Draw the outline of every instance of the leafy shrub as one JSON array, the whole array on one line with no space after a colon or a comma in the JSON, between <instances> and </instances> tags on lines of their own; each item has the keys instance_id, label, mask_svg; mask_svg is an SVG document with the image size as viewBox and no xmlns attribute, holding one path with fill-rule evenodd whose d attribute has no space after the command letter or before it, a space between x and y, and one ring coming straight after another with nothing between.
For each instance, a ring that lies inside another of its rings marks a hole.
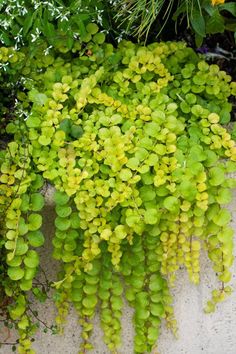
<instances>
[{"instance_id":1,"label":"leafy shrub","mask_svg":"<svg viewBox=\"0 0 236 354\"><path fill-rule=\"evenodd\" d=\"M28 45L32 51L42 44L42 41L46 39L48 46L59 47L65 51L70 50L73 46L74 41L79 38L86 39L86 25L92 20L101 25L102 29L107 31L111 28L110 9L108 1L76 0L54 0L50 1L28 0L2 0L0 6L0 40L4 45L9 46L15 45L18 48L24 45Z\"/></svg>"},{"instance_id":2,"label":"leafy shrub","mask_svg":"<svg viewBox=\"0 0 236 354\"><path fill-rule=\"evenodd\" d=\"M26 48L19 52L9 48L0 48L0 58L10 71L15 69L14 61L18 62L23 88L18 90L17 118L8 124L7 133L15 137L0 154L0 209L3 261L8 269L3 284L6 293L12 300L9 312L19 331L19 353L32 353L30 338L35 329L33 318L28 308L29 293L41 262L37 250L44 244L44 236L40 230L43 222L40 212L45 202L40 190L46 181L55 187L54 197L56 214L53 257L61 263L61 270L54 285L56 292L54 297L58 310L56 322L59 329L64 324L70 301L79 313L83 341L80 354L91 348L90 337L93 327L92 320L98 303L105 342L113 353L120 344L123 293L134 308L134 353L150 352L157 341L162 318L175 333L176 326L169 287L174 284L176 273L180 266L186 267L191 282L198 285L200 278L199 254L204 246L220 281L220 288L212 291L212 299L207 303L206 312L211 312L232 290L227 284L231 277L230 268L233 261L233 231L229 224L232 215L224 206L231 201L231 191L236 182L226 174L235 170L236 146L229 133L220 123L228 119L231 108L228 99L230 95L236 95L236 85L227 74L214 65L209 65L182 43L154 43L146 47L124 41L116 48L104 42L105 34L97 33L98 27L92 23L88 28L92 38L88 43L74 42L71 52L65 54L52 51L46 55L40 46L31 58Z\"/></svg>"},{"instance_id":3,"label":"leafy shrub","mask_svg":"<svg viewBox=\"0 0 236 354\"><path fill-rule=\"evenodd\" d=\"M190 0L181 0L177 2L173 0L169 1L161 0L150 1L148 2L143 0L133 1L119 0L117 6L117 17L121 23L125 22L127 32L132 34L140 40L147 40L150 30L155 31L158 35L165 29L170 30L170 26L174 26L172 19L176 22L176 31L180 34L180 29L190 28L196 39L197 46L200 46L206 35L218 33L222 33L226 30L236 33L236 3L232 1L224 3L224 0ZM185 23L183 28L180 23Z\"/></svg>"},{"instance_id":4,"label":"leafy shrub","mask_svg":"<svg viewBox=\"0 0 236 354\"><path fill-rule=\"evenodd\" d=\"M188 18L188 24L195 33L195 37L197 46L200 46L207 35L222 33L226 30L234 33L235 41L236 39L236 2L226 2L219 0L211 1L207 0L199 1L193 1L193 6L190 12L186 0L181 7L179 7L174 15L175 21L181 15L182 17L189 13Z\"/></svg>"}]
</instances>

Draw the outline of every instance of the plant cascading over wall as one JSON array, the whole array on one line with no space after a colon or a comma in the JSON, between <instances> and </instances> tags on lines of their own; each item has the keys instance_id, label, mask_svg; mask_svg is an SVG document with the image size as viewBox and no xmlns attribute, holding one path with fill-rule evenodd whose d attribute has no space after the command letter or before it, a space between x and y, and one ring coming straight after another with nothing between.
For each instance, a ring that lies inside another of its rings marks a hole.
<instances>
[{"instance_id":1,"label":"plant cascading over wall","mask_svg":"<svg viewBox=\"0 0 236 354\"><path fill-rule=\"evenodd\" d=\"M28 57L26 48L16 52L13 48L0 48L2 81L6 72L20 72L21 89L18 90L15 117L7 126L7 132L14 137L0 153L1 176L0 180L1 256L6 265L6 273L2 285L12 301L8 310L19 331L19 353L33 353L30 339L35 326L28 310L29 293L40 263L38 248L44 244L44 236L40 230L43 220L40 212L45 202L40 190L46 181L56 188L54 196L56 213L53 257L61 263L61 270L55 283L58 314L56 321L59 328L64 324L71 301L78 312L83 341L80 354L93 347L90 341L95 311L98 306L105 342L112 353L116 353L121 341L121 320L124 294L134 310L134 353L150 352L157 342L162 319L175 333L176 323L173 312L170 286L174 285L176 271L184 265L193 284L199 284L199 257L201 249L205 248L219 279L219 290L213 290L211 300L207 303L206 312L213 311L216 303L224 299L232 290L227 284L231 277L230 268L233 261L233 231L229 224L232 216L225 206L231 199L231 191L236 182L226 174L235 170L236 146L229 133L219 122L231 112L228 96L236 94L236 86L228 75L215 65L209 65L182 43L153 43L146 47L123 40L116 49L104 42L105 37L93 23L87 26L88 33L86 43L76 42L71 52L63 53L52 51L44 56L44 48L39 48L34 57Z\"/></svg>"}]
</instances>

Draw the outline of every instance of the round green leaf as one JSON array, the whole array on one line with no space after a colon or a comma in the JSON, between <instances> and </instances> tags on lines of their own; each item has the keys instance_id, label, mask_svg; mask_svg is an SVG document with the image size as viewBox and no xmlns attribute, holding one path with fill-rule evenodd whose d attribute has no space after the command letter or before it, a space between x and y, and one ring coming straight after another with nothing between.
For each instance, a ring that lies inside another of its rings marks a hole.
<instances>
[{"instance_id":1,"label":"round green leaf","mask_svg":"<svg viewBox=\"0 0 236 354\"><path fill-rule=\"evenodd\" d=\"M36 273L37 269L38 268L31 268L27 267L25 270L24 280L25 278L25 280L29 280L33 279Z\"/></svg>"},{"instance_id":2,"label":"round green leaf","mask_svg":"<svg viewBox=\"0 0 236 354\"><path fill-rule=\"evenodd\" d=\"M227 204L231 202L232 198L232 194L230 190L226 188L222 188L218 189L218 194L216 196L216 201L220 204Z\"/></svg>"},{"instance_id":3,"label":"round green leaf","mask_svg":"<svg viewBox=\"0 0 236 354\"><path fill-rule=\"evenodd\" d=\"M73 212L70 216L71 227L74 229L78 229L80 225L80 220L78 212Z\"/></svg>"},{"instance_id":4,"label":"round green leaf","mask_svg":"<svg viewBox=\"0 0 236 354\"><path fill-rule=\"evenodd\" d=\"M31 195L30 202L31 202L30 207L32 211L39 211L43 208L44 204L44 199L41 193L34 193Z\"/></svg>"},{"instance_id":5,"label":"round green leaf","mask_svg":"<svg viewBox=\"0 0 236 354\"><path fill-rule=\"evenodd\" d=\"M210 169L209 178L209 182L212 186L216 186L220 185L224 182L225 178L225 176L224 172L221 168L217 167L214 167Z\"/></svg>"},{"instance_id":6,"label":"round green leaf","mask_svg":"<svg viewBox=\"0 0 236 354\"><path fill-rule=\"evenodd\" d=\"M150 281L149 286L150 290L154 292L158 291L162 289L164 284L163 279L160 274L154 274L150 277Z\"/></svg>"},{"instance_id":7,"label":"round green leaf","mask_svg":"<svg viewBox=\"0 0 236 354\"><path fill-rule=\"evenodd\" d=\"M82 293L81 289L76 288L72 290L71 293L71 300L75 302L80 302L82 300L83 296L83 291Z\"/></svg>"},{"instance_id":8,"label":"round green leaf","mask_svg":"<svg viewBox=\"0 0 236 354\"><path fill-rule=\"evenodd\" d=\"M28 240L30 245L34 247L41 247L44 243L45 240L43 235L41 231L37 230L35 231L29 232L27 235Z\"/></svg>"},{"instance_id":9,"label":"round green leaf","mask_svg":"<svg viewBox=\"0 0 236 354\"><path fill-rule=\"evenodd\" d=\"M24 274L24 270L19 267L9 267L7 271L8 275L11 279L17 281L15 280L19 280L23 278Z\"/></svg>"},{"instance_id":10,"label":"round green leaf","mask_svg":"<svg viewBox=\"0 0 236 354\"><path fill-rule=\"evenodd\" d=\"M220 226L224 226L228 224L230 222L231 218L231 213L226 209L221 209L218 214L217 214L213 217L213 221L216 225Z\"/></svg>"},{"instance_id":11,"label":"round green leaf","mask_svg":"<svg viewBox=\"0 0 236 354\"><path fill-rule=\"evenodd\" d=\"M19 238L17 239L16 248L15 255L20 256L20 255L24 255L28 250L28 246L26 242L25 242L23 238Z\"/></svg>"},{"instance_id":12,"label":"round green leaf","mask_svg":"<svg viewBox=\"0 0 236 354\"><path fill-rule=\"evenodd\" d=\"M71 225L71 221L70 220L65 218L57 217L55 220L55 224L58 229L62 231L68 230L69 229Z\"/></svg>"},{"instance_id":13,"label":"round green leaf","mask_svg":"<svg viewBox=\"0 0 236 354\"><path fill-rule=\"evenodd\" d=\"M135 157L131 157L133 158L130 158L126 164L126 166L132 170L137 170L138 167L140 162L139 163L139 159Z\"/></svg>"},{"instance_id":14,"label":"round green leaf","mask_svg":"<svg viewBox=\"0 0 236 354\"><path fill-rule=\"evenodd\" d=\"M101 44L104 43L106 37L104 33L102 32L98 32L100 33L96 33L93 37L93 41L97 44Z\"/></svg>"},{"instance_id":15,"label":"round green leaf","mask_svg":"<svg viewBox=\"0 0 236 354\"><path fill-rule=\"evenodd\" d=\"M69 197L66 193L58 191L55 191L54 196L54 200L57 205L64 205L68 203L69 199Z\"/></svg>"},{"instance_id":16,"label":"round green leaf","mask_svg":"<svg viewBox=\"0 0 236 354\"><path fill-rule=\"evenodd\" d=\"M66 205L60 206L62 205L57 205L56 208L56 212L58 216L63 218L67 217L71 214L72 210L71 207L65 206Z\"/></svg>"},{"instance_id":17,"label":"round green leaf","mask_svg":"<svg viewBox=\"0 0 236 354\"><path fill-rule=\"evenodd\" d=\"M179 202L177 198L173 196L170 196L166 198L165 199L163 204L166 209L172 212L176 211L179 205Z\"/></svg>"},{"instance_id":18,"label":"round green leaf","mask_svg":"<svg viewBox=\"0 0 236 354\"><path fill-rule=\"evenodd\" d=\"M111 304L113 311L120 310L121 310L123 306L123 302L121 297L119 296L113 296L115 295L111 296L110 300L111 302Z\"/></svg>"},{"instance_id":19,"label":"round green leaf","mask_svg":"<svg viewBox=\"0 0 236 354\"><path fill-rule=\"evenodd\" d=\"M137 317L137 319L142 320L147 320L150 315L150 312L146 309L140 306L136 308L135 317Z\"/></svg>"},{"instance_id":20,"label":"round green leaf","mask_svg":"<svg viewBox=\"0 0 236 354\"><path fill-rule=\"evenodd\" d=\"M87 284L83 287L83 291L88 295L91 295L96 293L97 291L97 286L94 284Z\"/></svg>"},{"instance_id":21,"label":"round green leaf","mask_svg":"<svg viewBox=\"0 0 236 354\"><path fill-rule=\"evenodd\" d=\"M28 220L28 227L30 231L34 231L40 228L42 224L42 216L39 214L33 213L29 215Z\"/></svg>"},{"instance_id":22,"label":"round green leaf","mask_svg":"<svg viewBox=\"0 0 236 354\"><path fill-rule=\"evenodd\" d=\"M84 298L82 302L84 307L90 309L95 307L97 303L97 297L94 295L89 295L85 297Z\"/></svg>"},{"instance_id":23,"label":"round green leaf","mask_svg":"<svg viewBox=\"0 0 236 354\"><path fill-rule=\"evenodd\" d=\"M37 117L33 116L29 116L26 121L26 123L27 127L32 128L36 128L40 127L41 123L41 120Z\"/></svg>"},{"instance_id":24,"label":"round green leaf","mask_svg":"<svg viewBox=\"0 0 236 354\"><path fill-rule=\"evenodd\" d=\"M123 181L127 181L131 179L132 175L132 174L131 170L126 168L127 169L122 169L119 174L120 179Z\"/></svg>"},{"instance_id":25,"label":"round green leaf","mask_svg":"<svg viewBox=\"0 0 236 354\"><path fill-rule=\"evenodd\" d=\"M152 315L156 316L161 317L163 316L165 311L164 312L164 308L162 304L163 303L151 303L150 310L152 314Z\"/></svg>"},{"instance_id":26,"label":"round green leaf","mask_svg":"<svg viewBox=\"0 0 236 354\"><path fill-rule=\"evenodd\" d=\"M18 225L18 231L20 236L25 235L28 231L28 225L26 223L24 218L22 217L20 217Z\"/></svg>"},{"instance_id":27,"label":"round green leaf","mask_svg":"<svg viewBox=\"0 0 236 354\"><path fill-rule=\"evenodd\" d=\"M97 33L99 29L99 27L94 23L89 23L86 27L87 32L88 32L93 35Z\"/></svg>"},{"instance_id":28,"label":"round green leaf","mask_svg":"<svg viewBox=\"0 0 236 354\"><path fill-rule=\"evenodd\" d=\"M151 208L147 210L146 210L144 214L144 220L146 224L151 224L151 225L155 224L159 221L160 217L159 211L156 209Z\"/></svg>"},{"instance_id":29,"label":"round green leaf","mask_svg":"<svg viewBox=\"0 0 236 354\"><path fill-rule=\"evenodd\" d=\"M51 142L51 138L48 137L44 135L41 135L38 140L41 145L45 146L50 144Z\"/></svg>"},{"instance_id":30,"label":"round green leaf","mask_svg":"<svg viewBox=\"0 0 236 354\"><path fill-rule=\"evenodd\" d=\"M152 342L154 345L159 335L159 328L157 327L149 327L148 330L148 340Z\"/></svg>"},{"instance_id":31,"label":"round green leaf","mask_svg":"<svg viewBox=\"0 0 236 354\"><path fill-rule=\"evenodd\" d=\"M71 127L71 129L70 134L73 138L78 139L83 135L83 130L81 126L75 125L73 124Z\"/></svg>"},{"instance_id":32,"label":"round green leaf","mask_svg":"<svg viewBox=\"0 0 236 354\"><path fill-rule=\"evenodd\" d=\"M29 268L36 268L38 266L39 262L39 256L37 252L33 250L29 250L31 251L28 251L25 258L24 259L24 264Z\"/></svg>"},{"instance_id":33,"label":"round green leaf","mask_svg":"<svg viewBox=\"0 0 236 354\"><path fill-rule=\"evenodd\" d=\"M25 291L29 291L32 287L32 279L30 280L21 279L20 286L21 290Z\"/></svg>"}]
</instances>

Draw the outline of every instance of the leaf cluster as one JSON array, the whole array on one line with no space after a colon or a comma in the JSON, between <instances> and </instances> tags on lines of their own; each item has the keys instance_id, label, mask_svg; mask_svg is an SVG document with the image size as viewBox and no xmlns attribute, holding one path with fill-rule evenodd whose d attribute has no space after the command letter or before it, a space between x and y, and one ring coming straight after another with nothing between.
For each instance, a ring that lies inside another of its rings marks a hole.
<instances>
[{"instance_id":1,"label":"leaf cluster","mask_svg":"<svg viewBox=\"0 0 236 354\"><path fill-rule=\"evenodd\" d=\"M7 131L15 137L0 154L0 214L2 233L2 261L7 266L3 285L5 292L13 301L8 313L16 323L19 333L19 353L33 353L30 339L35 328L28 310L31 290L41 263L37 248L43 245L44 237L41 231L43 220L40 213L45 203L40 191L45 181L54 187L55 216L55 233L53 237L53 256L62 266L54 285L55 290L54 299L58 309L56 324L61 332L71 301L77 311L82 329L80 354L93 347L90 340L93 327L93 318L98 307L106 345L114 353L121 342L121 320L124 295L134 309L134 353L152 352L158 338L162 319L176 333L177 326L173 311L170 286L174 285L177 270L184 266L192 283L198 284L200 280L200 253L202 248L206 249L220 283L220 289L214 290L205 312L211 312L217 303L230 294L231 266L233 262L233 231L230 226L231 215L226 206L230 201L235 182L227 173L236 171L236 146L230 134L222 124L229 121L231 107L229 97L236 94L236 86L229 76L215 65L209 65L182 42L152 43L146 47L123 40L117 48L106 42L104 33L99 32L95 23L86 26L88 37L73 44L71 51L52 50L50 54L45 54L40 46L32 57L26 47L17 53L17 59L21 64L18 70L24 78L24 87L17 92L18 102L17 109L26 111L26 116L8 124ZM3 62L9 63L15 50L0 48ZM41 302L45 297L41 291L34 289L33 293Z\"/></svg>"}]
</instances>

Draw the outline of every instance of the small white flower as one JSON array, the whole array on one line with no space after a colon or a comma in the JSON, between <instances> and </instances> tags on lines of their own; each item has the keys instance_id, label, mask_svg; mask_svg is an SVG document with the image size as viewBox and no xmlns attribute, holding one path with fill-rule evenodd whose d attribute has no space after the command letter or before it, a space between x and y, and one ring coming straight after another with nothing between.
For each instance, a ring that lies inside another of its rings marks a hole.
<instances>
[{"instance_id":1,"label":"small white flower","mask_svg":"<svg viewBox=\"0 0 236 354\"><path fill-rule=\"evenodd\" d=\"M49 54L51 47L52 49L52 44L51 46L47 47L44 51L45 56Z\"/></svg>"},{"instance_id":2,"label":"small white flower","mask_svg":"<svg viewBox=\"0 0 236 354\"><path fill-rule=\"evenodd\" d=\"M32 39L30 40L33 42L35 42L36 41L38 37L33 34L31 34Z\"/></svg>"},{"instance_id":3,"label":"small white flower","mask_svg":"<svg viewBox=\"0 0 236 354\"><path fill-rule=\"evenodd\" d=\"M9 28L11 24L12 23L8 20L4 19L5 20L0 21L0 26L4 28L5 30Z\"/></svg>"},{"instance_id":4,"label":"small white flower","mask_svg":"<svg viewBox=\"0 0 236 354\"><path fill-rule=\"evenodd\" d=\"M37 27L35 31L35 34L39 36L41 33L41 32L38 27Z\"/></svg>"},{"instance_id":5,"label":"small white flower","mask_svg":"<svg viewBox=\"0 0 236 354\"><path fill-rule=\"evenodd\" d=\"M6 71L7 67L9 64L10 63L0 63L0 69L4 69L2 70Z\"/></svg>"}]
</instances>

